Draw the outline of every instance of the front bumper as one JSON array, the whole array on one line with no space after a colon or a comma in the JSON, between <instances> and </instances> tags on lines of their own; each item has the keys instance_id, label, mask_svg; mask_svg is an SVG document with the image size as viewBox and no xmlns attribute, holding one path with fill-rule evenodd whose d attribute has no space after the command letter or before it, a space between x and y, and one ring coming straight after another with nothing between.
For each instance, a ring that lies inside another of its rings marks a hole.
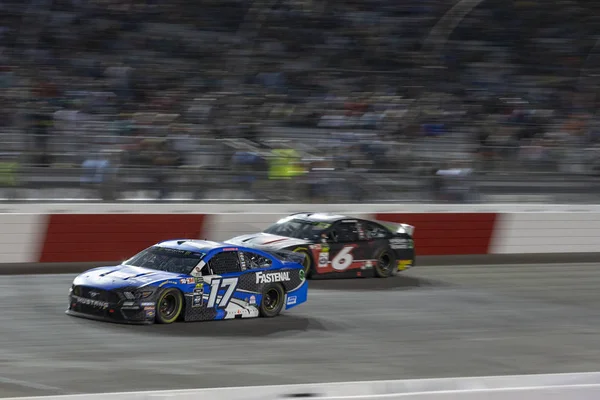
<instances>
[{"instance_id":1,"label":"front bumper","mask_svg":"<svg viewBox=\"0 0 600 400\"><path fill-rule=\"evenodd\" d=\"M66 311L67 315L96 320L119 323L138 324L150 324L154 323L155 317L155 306L142 306L139 304L124 306L121 304L98 301L92 301L89 299L73 295L69 295L69 305Z\"/></svg>"}]
</instances>

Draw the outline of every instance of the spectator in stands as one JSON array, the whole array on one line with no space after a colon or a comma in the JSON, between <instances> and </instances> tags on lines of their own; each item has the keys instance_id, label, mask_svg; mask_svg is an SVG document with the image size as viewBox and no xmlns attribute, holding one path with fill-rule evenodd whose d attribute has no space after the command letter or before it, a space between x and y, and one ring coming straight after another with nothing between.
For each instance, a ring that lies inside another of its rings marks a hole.
<instances>
[{"instance_id":1,"label":"spectator in stands","mask_svg":"<svg viewBox=\"0 0 600 400\"><path fill-rule=\"evenodd\" d=\"M11 2L4 6L0 22L0 97L11 111L1 126L3 137L22 135L20 140L29 144L33 165L49 166L66 158L81 160L88 147L105 146L110 139L115 146L127 146L141 139L124 125L122 115L151 114L130 124L149 139L169 137L171 123L184 124L197 149L205 139L227 143L231 152L253 150L276 136L293 137L292 145L301 157L327 156L328 146L337 133L350 131L371 141L372 135L410 150L411 167L458 156L486 158L477 169L526 174L532 159L519 157L522 145L548 149L548 133L563 129L567 138L553 141L553 152L561 152L567 163L540 163L540 171L580 173L586 170L582 156L591 144L592 128L557 127L565 117L594 112L594 57L589 57L596 25L590 15L596 15L600 3L509 2L494 0L479 3L453 30L436 39L434 48L422 43L455 2L447 0L379 0L322 2L285 0L271 5L235 0L212 0L199 2L93 1ZM151 165L157 184L167 187L166 171L173 167L171 150L131 150L130 163ZM370 168L392 168L372 146L369 152ZM65 114L77 115L77 129L64 128ZM227 169L235 166L229 154ZM29 115L29 124L24 124L22 115ZM163 115L177 116L165 122Z\"/></svg>"}]
</instances>

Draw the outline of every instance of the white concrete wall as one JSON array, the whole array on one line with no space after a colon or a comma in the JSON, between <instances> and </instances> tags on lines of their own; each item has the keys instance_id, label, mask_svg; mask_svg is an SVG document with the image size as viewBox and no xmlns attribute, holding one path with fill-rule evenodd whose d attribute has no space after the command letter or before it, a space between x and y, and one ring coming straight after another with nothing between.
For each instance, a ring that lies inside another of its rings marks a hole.
<instances>
[{"instance_id":1,"label":"white concrete wall","mask_svg":"<svg viewBox=\"0 0 600 400\"><path fill-rule=\"evenodd\" d=\"M416 239L421 236L421 243L434 240L430 236L436 231L437 214L453 214L453 220L460 220L462 213L469 212L472 216L474 212L496 213L495 223L491 232L488 254L514 254L600 252L600 206L500 205L453 206L449 205L210 205L170 204L158 205L152 204L74 205L51 204L47 205L11 205L0 209L0 263L23 263L40 261L46 240L52 214L67 214L76 215L85 223L86 214L112 214L111 221L118 220L120 214L146 214L150 223L156 214L172 214L180 219L187 214L205 214L202 225L199 229L201 238L222 241L234 236L259 231L292 212L309 211L327 211L362 217L374 217L376 212L385 213L419 214L420 218L429 216L427 227L416 225ZM464 233L463 241L469 241L469 223L449 239L456 241ZM100 245L111 246L111 235L103 235ZM419 240L416 241L417 254L428 255L419 252ZM447 229L448 221L444 226L440 221L440 230ZM101 261L83 259L80 261ZM164 230L168 235L168 225Z\"/></svg>"}]
</instances>

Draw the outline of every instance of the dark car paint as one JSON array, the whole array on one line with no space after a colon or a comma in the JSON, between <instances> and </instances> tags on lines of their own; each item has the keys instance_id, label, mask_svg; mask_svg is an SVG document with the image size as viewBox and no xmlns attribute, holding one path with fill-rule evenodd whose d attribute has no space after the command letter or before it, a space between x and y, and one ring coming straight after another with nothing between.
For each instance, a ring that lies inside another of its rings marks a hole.
<instances>
[{"instance_id":1,"label":"dark car paint","mask_svg":"<svg viewBox=\"0 0 600 400\"><path fill-rule=\"evenodd\" d=\"M393 253L396 263L395 274L398 270L398 261L402 260L409 261L406 268L415 266L416 257L413 239L409 234L402 232L396 232L390 228L389 223L339 215L301 213L293 215L294 219L299 219L314 222L326 222L332 225L325 229L320 234L328 234L334 229L344 223L350 223L355 220L358 228L362 226L362 230L357 228L358 241L336 241L331 238L321 241L297 239L263 233L259 233L240 236L228 240L228 242L248 246L255 246L262 248L280 249L293 251L306 250L312 262L311 267L311 278L375 277L374 267L368 268L367 261L374 263L382 252L387 250ZM354 260L359 260L345 270L341 271L333 269L332 262L344 259L349 252ZM383 237L371 238L366 237L365 228L368 224L378 227L381 231ZM319 256L327 252L329 254L330 267L319 267ZM402 240L406 242L406 248L392 248L392 240ZM324 253L323 249L326 245L330 250ZM348 247L355 247L351 252ZM360 266L361 261L364 265Z\"/></svg>"}]
</instances>

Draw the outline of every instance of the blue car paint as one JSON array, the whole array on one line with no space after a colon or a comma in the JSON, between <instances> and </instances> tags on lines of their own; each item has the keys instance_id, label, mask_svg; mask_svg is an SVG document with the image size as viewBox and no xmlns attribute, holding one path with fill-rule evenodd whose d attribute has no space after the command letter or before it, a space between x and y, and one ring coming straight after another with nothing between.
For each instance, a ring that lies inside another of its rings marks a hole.
<instances>
[{"instance_id":1,"label":"blue car paint","mask_svg":"<svg viewBox=\"0 0 600 400\"><path fill-rule=\"evenodd\" d=\"M168 288L175 288L179 290L186 296L192 295L199 285L198 280L191 275L168 272L139 267L122 265L93 268L74 278L73 285L88 286L97 289L109 291L125 291L133 293L152 294L137 301L139 303L149 303L156 300L157 293ZM272 260L272 264L269 268L250 270L240 272L218 275L221 279L232 278L240 278L244 275L259 272L270 273L280 271L302 271L302 265L296 262L283 260L272 254L253 248L249 248L230 244L204 241L193 241L195 245L189 245L190 241L178 240L170 240L154 245L166 248L206 254L202 259L206 263L214 256L224 251L232 251L251 252ZM283 310L288 310L307 301L308 284L304 277L301 284L286 293ZM228 304L234 301L246 301L252 296L258 306L262 300L262 295L259 290L251 293L236 287ZM226 318L228 314L225 310L215 306L210 319L219 320ZM148 323L155 318L153 311L142 321L120 321ZM202 283L204 297L210 294L210 284ZM218 290L217 298L226 294L227 288ZM76 315L84 317L87 315ZM195 320L189 318L185 320Z\"/></svg>"}]
</instances>

